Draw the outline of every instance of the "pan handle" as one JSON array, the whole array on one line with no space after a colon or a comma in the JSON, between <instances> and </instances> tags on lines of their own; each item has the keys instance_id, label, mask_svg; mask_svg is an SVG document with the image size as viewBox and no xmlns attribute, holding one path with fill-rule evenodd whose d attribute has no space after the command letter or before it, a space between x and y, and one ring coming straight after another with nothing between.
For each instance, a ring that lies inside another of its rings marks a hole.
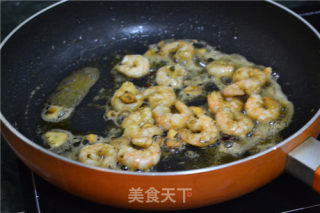
<instances>
[{"instance_id":1,"label":"pan handle","mask_svg":"<svg viewBox=\"0 0 320 213\"><path fill-rule=\"evenodd\" d=\"M306 141L297 147L288 154L286 165L286 170L292 174L299 179L311 186L316 191L320 194L320 141L310 136Z\"/></svg>"}]
</instances>

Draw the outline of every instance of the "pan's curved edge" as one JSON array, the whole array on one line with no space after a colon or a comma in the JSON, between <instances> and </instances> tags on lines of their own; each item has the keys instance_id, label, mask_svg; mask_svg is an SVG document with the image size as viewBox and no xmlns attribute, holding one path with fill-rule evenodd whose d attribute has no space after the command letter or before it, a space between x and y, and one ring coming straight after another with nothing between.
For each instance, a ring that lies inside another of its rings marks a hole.
<instances>
[{"instance_id":1,"label":"pan's curved edge","mask_svg":"<svg viewBox=\"0 0 320 213\"><path fill-rule=\"evenodd\" d=\"M320 33L306 20L295 12L288 8L272 0L266 0L266 2L270 3L280 8L293 15L301 21L306 25L316 34L319 39L320 39Z\"/></svg>"},{"instance_id":2,"label":"pan's curved edge","mask_svg":"<svg viewBox=\"0 0 320 213\"><path fill-rule=\"evenodd\" d=\"M45 12L50 9L68 1L69 0L62 0L49 6L39 11L28 18L21 23L10 32L1 43L0 46L0 51L4 45L7 41L8 40L10 39L13 34L17 31L24 25L31 20L37 16Z\"/></svg>"},{"instance_id":3,"label":"pan's curved edge","mask_svg":"<svg viewBox=\"0 0 320 213\"><path fill-rule=\"evenodd\" d=\"M199 173L221 169L230 166L239 164L259 157L276 149L277 149L299 135L311 126L320 116L320 109L319 109L310 120L306 124L293 134L275 146L257 154L229 163L217 166L213 166L200 169L196 169L184 171L168 172L157 172L139 173L131 171L120 171L104 168L100 168L88 165L63 157L48 150L33 142L22 134L15 128L8 121L0 111L0 121L13 133L21 140L36 149L49 155L65 162L95 170L104 171L113 173L130 175L147 176L159 176L182 175ZM61 0L61 1L47 7L31 16L16 27L3 41L0 45L0 51L10 37L24 25L31 20L37 16L45 12L50 9L68 1L66 0ZM318 31L309 23L301 17L296 13L280 4L270 0L266 0L266 2L270 3L280 8L293 15L300 20L304 24L308 26L317 36L320 40L320 35Z\"/></svg>"}]
</instances>

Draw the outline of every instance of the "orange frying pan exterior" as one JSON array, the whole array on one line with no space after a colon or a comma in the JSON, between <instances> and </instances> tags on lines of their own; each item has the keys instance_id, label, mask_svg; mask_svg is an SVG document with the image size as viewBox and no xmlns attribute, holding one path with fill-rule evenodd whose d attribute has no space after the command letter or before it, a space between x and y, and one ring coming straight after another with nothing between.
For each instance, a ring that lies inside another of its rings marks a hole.
<instances>
[{"instance_id":1,"label":"orange frying pan exterior","mask_svg":"<svg viewBox=\"0 0 320 213\"><path fill-rule=\"evenodd\" d=\"M314 177L313 183L312 185L313 189L319 193L320 193L320 165L315 172Z\"/></svg>"},{"instance_id":2,"label":"orange frying pan exterior","mask_svg":"<svg viewBox=\"0 0 320 213\"><path fill-rule=\"evenodd\" d=\"M285 167L287 153L300 144L310 136L316 137L320 132L320 110L314 118L310 121L298 132L283 142L273 148L248 158L224 165L215 167L183 172L153 173L145 174L130 172L121 172L87 166L65 159L47 151L34 144L12 128L11 124L6 124L2 123L2 133L17 156L29 167L37 174L49 182L66 191L86 199L96 202L123 208L151 210L169 210L199 207L221 202L237 197L252 191L262 186L271 181L282 173ZM319 180L313 186L319 190Z\"/></svg>"}]
</instances>

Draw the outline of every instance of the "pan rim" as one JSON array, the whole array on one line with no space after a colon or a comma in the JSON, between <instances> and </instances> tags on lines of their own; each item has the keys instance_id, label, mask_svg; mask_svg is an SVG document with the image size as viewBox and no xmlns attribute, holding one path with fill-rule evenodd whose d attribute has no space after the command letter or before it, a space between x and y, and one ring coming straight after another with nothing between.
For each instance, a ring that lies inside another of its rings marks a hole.
<instances>
[{"instance_id":1,"label":"pan rim","mask_svg":"<svg viewBox=\"0 0 320 213\"><path fill-rule=\"evenodd\" d=\"M159 172L143 172L143 173L131 171L113 170L114 169L102 168L96 167L84 164L77 161L66 158L52 152L37 144L25 136L16 129L11 124L4 116L0 111L0 121L17 137L22 141L26 143L33 148L46 154L52 157L71 164L93 170L104 172L108 172L121 175L153 176L163 176L184 175L188 175L209 172L237 165L260 157L279 148L293 139L299 135L303 132L310 126L314 123L317 118L320 117L320 109L319 109L310 120L302 127L297 131L276 145L256 154L249 156L245 158L228 163L220 165L216 165L208 167L183 171ZM0 45L0 50L16 31L18 31L21 27L34 18L48 10L61 4L67 2L67 0L63 0L53 4L39 11L21 23L12 31L8 35L3 41ZM318 38L320 41L320 35L318 31L308 22L303 18L293 11L280 4L270 0L265 1L289 13L297 18L304 24L308 26Z\"/></svg>"}]
</instances>

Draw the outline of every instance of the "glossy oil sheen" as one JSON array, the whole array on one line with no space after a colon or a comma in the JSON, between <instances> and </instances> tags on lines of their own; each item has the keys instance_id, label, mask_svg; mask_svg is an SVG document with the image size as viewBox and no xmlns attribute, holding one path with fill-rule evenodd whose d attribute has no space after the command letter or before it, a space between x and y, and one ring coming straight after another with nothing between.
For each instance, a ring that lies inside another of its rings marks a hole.
<instances>
[{"instance_id":1,"label":"glossy oil sheen","mask_svg":"<svg viewBox=\"0 0 320 213\"><path fill-rule=\"evenodd\" d=\"M39 112L48 94L53 91L57 83L72 71L85 65L96 66L100 69L101 75L99 82L94 86L77 111L81 112L80 116L75 116L71 123L77 124L79 131L104 129L104 122L94 124L90 122L83 122L88 118L101 117L103 111L84 107L100 87L111 88L113 83L109 74L111 61L114 55L126 52L142 53L147 49L147 45L168 38L192 38L206 41L211 45L220 47L225 53L239 53L255 63L273 67L274 71L280 75L279 82L288 98L294 103L296 113L290 126L283 135L288 136L295 132L313 116L320 104L319 93L319 84L320 74L317 70L320 66L319 55L320 43L318 38L304 25L294 17L267 2L232 2L204 2L200 3L188 2L183 4L171 2L126 2L66 2L33 19L16 33L5 45L2 49L2 73L1 86L2 98L1 105L3 114L12 123L16 123L19 130L28 137L39 142L34 130L40 122ZM36 86L40 87L30 99L31 92ZM297 37L302 42L295 42ZM282 30L285 25L287 30Z\"/></svg>"}]
</instances>

